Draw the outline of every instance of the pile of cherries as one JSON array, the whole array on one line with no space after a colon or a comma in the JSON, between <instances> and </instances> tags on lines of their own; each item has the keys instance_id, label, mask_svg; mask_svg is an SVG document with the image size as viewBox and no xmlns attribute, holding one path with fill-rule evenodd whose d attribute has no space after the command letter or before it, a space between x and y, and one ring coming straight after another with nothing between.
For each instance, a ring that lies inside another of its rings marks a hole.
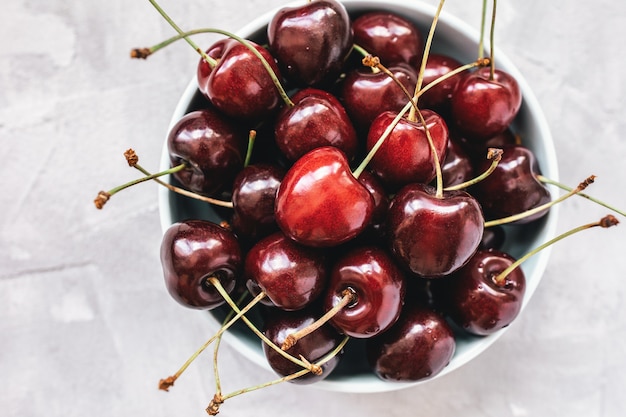
<instances>
[{"instance_id":1,"label":"pile of cherries","mask_svg":"<svg viewBox=\"0 0 626 417\"><path fill-rule=\"evenodd\" d=\"M471 64L427 51L428 39L409 19L383 10L352 15L336 0L316 0L280 10L270 21L265 35L255 41L229 36L214 43L201 57L197 72L199 95L186 115L172 127L167 140L173 185L207 201L205 211L213 220L189 219L172 224L164 233L160 254L167 290L182 306L209 311L223 306L254 327L233 300L247 294L259 304L246 306L259 316L264 350L270 365L278 374L298 383L311 383L327 377L341 363L344 344L356 343L372 372L386 381L416 381L436 375L451 361L459 332L486 336L510 324L520 311L525 289L524 273L501 248L506 236L501 224L524 225L539 221L549 210L550 192L539 178L535 157L510 127L523 101L515 79L484 57ZM174 381L161 381L166 390Z\"/></svg>"}]
</instances>

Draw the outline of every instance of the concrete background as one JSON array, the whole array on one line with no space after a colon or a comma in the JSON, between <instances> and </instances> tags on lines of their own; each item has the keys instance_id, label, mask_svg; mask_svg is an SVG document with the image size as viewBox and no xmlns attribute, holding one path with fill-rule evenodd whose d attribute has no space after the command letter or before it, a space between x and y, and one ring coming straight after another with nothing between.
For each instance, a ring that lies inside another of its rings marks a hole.
<instances>
[{"instance_id":1,"label":"concrete background","mask_svg":"<svg viewBox=\"0 0 626 417\"><path fill-rule=\"evenodd\" d=\"M144 167L156 167L169 119L178 98L196 70L197 55L182 42L143 62L128 59L129 48L152 45L174 33L146 1L5 0L0 15L0 228L0 372L3 382L0 392L0 414L9 417L46 416L202 416L214 389L206 357L190 369L169 394L156 390L156 381L174 371L210 333L203 315L175 305L164 290L158 256L160 232L155 184L149 184L116 196L102 212L91 203L97 192L136 177L120 155L129 147L137 149ZM494 346L465 367L425 385L394 393L362 395L333 393L285 384L232 400L224 405L221 415L240 416L295 413L302 416L420 415L425 416L618 416L626 406L626 344L624 226L605 231L595 230L567 240L554 247L544 280L522 316ZM624 157L626 153L624 106L626 90L623 74L626 3L614 1L520 0L499 3L498 44L523 72L538 96L555 138L562 181L574 185L592 172L599 177L588 193L626 209ZM280 0L217 1L163 1L162 5L185 29L211 26L234 31L261 13L284 3ZM225 392L273 377L225 347L222 352ZM561 205L560 231L600 218L607 210L579 198ZM479 22L480 2L447 2L445 10L471 22Z\"/></svg>"}]
</instances>

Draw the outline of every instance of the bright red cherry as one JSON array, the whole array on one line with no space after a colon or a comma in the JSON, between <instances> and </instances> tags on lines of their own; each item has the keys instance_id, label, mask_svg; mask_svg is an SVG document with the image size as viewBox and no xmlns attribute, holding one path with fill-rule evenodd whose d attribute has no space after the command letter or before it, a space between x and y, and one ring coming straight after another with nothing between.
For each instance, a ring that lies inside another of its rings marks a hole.
<instances>
[{"instance_id":1,"label":"bright red cherry","mask_svg":"<svg viewBox=\"0 0 626 417\"><path fill-rule=\"evenodd\" d=\"M327 146L314 149L302 157L289 169L280 185L276 198L275 215L278 225L286 235L297 242L307 246L322 247L336 246L352 239L363 231L370 223L374 207L373 197L367 189L352 173L345 154L337 148Z\"/></svg>"},{"instance_id":2,"label":"bright red cherry","mask_svg":"<svg viewBox=\"0 0 626 417\"><path fill-rule=\"evenodd\" d=\"M491 78L491 68L485 67L472 72L466 72L460 80L453 94L451 103L452 121L468 139L483 141L503 132L508 128L520 109L522 98L521 92L516 79L506 72L496 69Z\"/></svg>"}]
</instances>

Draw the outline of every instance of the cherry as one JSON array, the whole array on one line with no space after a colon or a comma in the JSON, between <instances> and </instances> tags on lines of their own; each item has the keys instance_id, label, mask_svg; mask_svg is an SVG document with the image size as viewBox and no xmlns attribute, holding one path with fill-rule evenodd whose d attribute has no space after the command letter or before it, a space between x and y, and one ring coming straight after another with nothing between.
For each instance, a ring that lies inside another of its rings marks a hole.
<instances>
[{"instance_id":1,"label":"cherry","mask_svg":"<svg viewBox=\"0 0 626 417\"><path fill-rule=\"evenodd\" d=\"M447 114L449 111L450 103L452 95L461 77L460 75L455 75L431 87L420 97L419 101L422 108L434 110L441 114ZM462 66L461 62L447 55L443 54L430 53L423 73L423 85L424 87L441 77Z\"/></svg>"},{"instance_id":2,"label":"cherry","mask_svg":"<svg viewBox=\"0 0 626 417\"><path fill-rule=\"evenodd\" d=\"M223 304L225 300L210 282L210 278L216 278L227 292L231 292L235 287L243 265L242 253L237 239L232 232L208 221L200 220L188 220L183 222L175 223L168 228L163 235L160 252L161 263L163 270L166 287L172 297L181 304L187 307L198 309L212 309Z\"/></svg>"},{"instance_id":3,"label":"cherry","mask_svg":"<svg viewBox=\"0 0 626 417\"><path fill-rule=\"evenodd\" d=\"M273 114L283 102L280 94L271 76L258 57L245 45L234 39L224 39L216 42L208 49L207 55L217 61L209 64L203 57L199 62L197 71L198 85L199 89L215 107L228 116L245 120L261 121ZM275 61L267 50L253 42L248 41L265 59L279 79L280 73Z\"/></svg>"},{"instance_id":4,"label":"cherry","mask_svg":"<svg viewBox=\"0 0 626 417\"><path fill-rule=\"evenodd\" d=\"M485 228L481 242L478 249L497 249L497 250L501 249L506 239L506 233L505 228L500 225L494 225L496 226L487 227Z\"/></svg>"},{"instance_id":5,"label":"cherry","mask_svg":"<svg viewBox=\"0 0 626 417\"><path fill-rule=\"evenodd\" d=\"M370 246L355 249L344 255L333 265L324 300L324 307L327 312L340 302L346 290L352 293L354 299L329 319L331 323L343 333L349 336L359 338L368 338L385 331L398 320L403 305L406 285L404 276L387 253L378 247Z\"/></svg>"},{"instance_id":6,"label":"cherry","mask_svg":"<svg viewBox=\"0 0 626 417\"><path fill-rule=\"evenodd\" d=\"M245 166L236 177L233 184L232 201L234 211L231 221L232 228L238 235L242 235L251 240L255 240L265 236L278 229L275 221L274 212L275 197L279 186L285 173L284 169L272 164L261 163Z\"/></svg>"},{"instance_id":7,"label":"cherry","mask_svg":"<svg viewBox=\"0 0 626 417\"><path fill-rule=\"evenodd\" d=\"M483 141L503 132L508 128L520 109L522 98L518 83L512 76L502 70L492 70L488 68L480 68L476 71L463 74L451 98L451 105L452 121L461 132L470 140Z\"/></svg>"},{"instance_id":8,"label":"cherry","mask_svg":"<svg viewBox=\"0 0 626 417\"><path fill-rule=\"evenodd\" d=\"M521 308L526 286L525 276L521 268L516 268L501 281L496 281L494 278L512 264L516 260L507 253L494 249L478 250L466 265L435 285L437 295L452 320L469 333L480 335L487 335L509 325L517 316Z\"/></svg>"},{"instance_id":9,"label":"cherry","mask_svg":"<svg viewBox=\"0 0 626 417\"><path fill-rule=\"evenodd\" d=\"M170 156L170 162L173 167L185 163L185 169L179 171L173 175L184 187L199 194L212 195L232 185L232 181L238 172L242 169L247 146L246 134L230 121L213 109L207 108L189 113L182 117L170 130L167 140L168 151Z\"/></svg>"},{"instance_id":10,"label":"cherry","mask_svg":"<svg viewBox=\"0 0 626 417\"><path fill-rule=\"evenodd\" d=\"M469 193L460 190L444 191L439 195L434 187L417 183L404 186L392 200L388 211L387 226L388 239L392 252L401 264L415 274L425 277L441 277L451 273L466 263L475 252L482 238L484 221L480 205Z\"/></svg>"},{"instance_id":11,"label":"cherry","mask_svg":"<svg viewBox=\"0 0 626 417\"><path fill-rule=\"evenodd\" d=\"M270 310L264 322L264 333L267 338L279 346L284 342L287 335L291 334L314 323L320 315L319 308L316 306L293 312L288 312L278 309ZM304 357L310 362L315 362L332 352L342 340L342 336L331 326L326 324L300 340L298 344L286 351L295 357ZM278 352L270 348L267 344L263 344L263 350L270 366L278 374L286 377L303 369L299 366L281 356ZM321 366L321 372L317 373L309 372L290 381L299 384L308 384L317 382L329 376L341 360L341 353Z\"/></svg>"},{"instance_id":12,"label":"cherry","mask_svg":"<svg viewBox=\"0 0 626 417\"><path fill-rule=\"evenodd\" d=\"M303 156L288 170L277 192L275 210L276 221L283 232L289 237L299 243L310 246L319 247L336 246L352 239L362 232L370 223L374 207L373 197L363 184L352 174L345 154L337 148L327 146L314 149Z\"/></svg>"},{"instance_id":13,"label":"cherry","mask_svg":"<svg viewBox=\"0 0 626 417\"><path fill-rule=\"evenodd\" d=\"M366 188L372 196L374 202L374 206L371 220L369 225L365 232L370 232L368 237L379 239L384 236L384 224L386 217L390 200L386 190L378 177L367 170L366 170L361 173L358 179Z\"/></svg>"},{"instance_id":14,"label":"cherry","mask_svg":"<svg viewBox=\"0 0 626 417\"><path fill-rule=\"evenodd\" d=\"M447 150L449 137L447 126L443 118L436 113L429 110L422 110L422 114L425 121L425 125L420 121L412 121L407 117L403 117L391 132L372 159L369 166L372 171L388 186L396 189L404 185L415 182L428 183L436 177L436 163L429 144L426 132L427 127L433 140L437 153L438 160L443 161ZM395 119L397 112L383 112L372 122L367 138L367 147L370 151Z\"/></svg>"},{"instance_id":15,"label":"cherry","mask_svg":"<svg viewBox=\"0 0 626 417\"><path fill-rule=\"evenodd\" d=\"M285 310L298 310L307 306L321 295L326 285L328 274L327 260L324 253L315 249L297 244L280 232L276 232L256 243L248 252L245 258L245 276L249 283L248 287L254 295L260 288L276 307Z\"/></svg>"},{"instance_id":16,"label":"cherry","mask_svg":"<svg viewBox=\"0 0 626 417\"><path fill-rule=\"evenodd\" d=\"M275 140L278 147L285 157L292 162L296 160L312 149L323 146L334 146L342 150L350 161L356 154L358 145L356 132L343 106L337 98L326 91L314 88L306 88L298 91L291 99L294 105L284 107L278 115L275 124Z\"/></svg>"},{"instance_id":17,"label":"cherry","mask_svg":"<svg viewBox=\"0 0 626 417\"><path fill-rule=\"evenodd\" d=\"M394 13L377 11L365 13L353 20L354 42L371 54L379 57L382 63L387 66L403 62L415 67L419 65L423 53L424 41L422 34L414 24L406 19Z\"/></svg>"},{"instance_id":18,"label":"cherry","mask_svg":"<svg viewBox=\"0 0 626 417\"><path fill-rule=\"evenodd\" d=\"M533 153L530 149L520 145L504 146L501 160L491 175L472 187L470 191L480 203L484 211L485 218L489 220L503 218L520 213L549 202L551 198L550 192L544 184L537 179L539 168ZM517 225L530 222L544 216L549 210L543 210L533 215L525 217L516 221ZM485 160L477 169L481 169L490 163Z\"/></svg>"},{"instance_id":19,"label":"cherry","mask_svg":"<svg viewBox=\"0 0 626 417\"><path fill-rule=\"evenodd\" d=\"M451 186L464 183L474 177L474 171L472 159L465 151L457 141L450 139L448 142L448 146L445 158L442 165L443 183L447 186ZM487 154L487 151L484 152L483 160Z\"/></svg>"},{"instance_id":20,"label":"cherry","mask_svg":"<svg viewBox=\"0 0 626 417\"><path fill-rule=\"evenodd\" d=\"M359 68L348 72L342 83L339 95L348 113L356 126L357 130L367 132L374 119L380 114L386 111L400 111L407 102L407 97L391 76L383 72L364 68ZM399 82L409 91L415 90L417 75L415 69L406 63L398 63L388 68L395 79Z\"/></svg>"},{"instance_id":21,"label":"cherry","mask_svg":"<svg viewBox=\"0 0 626 417\"><path fill-rule=\"evenodd\" d=\"M373 371L379 378L389 381L417 381L433 377L442 371L450 361L456 349L456 343L453 331L442 315L424 306L412 304L405 307L397 323L388 331L366 341L366 349L367 359Z\"/></svg>"},{"instance_id":22,"label":"cherry","mask_svg":"<svg viewBox=\"0 0 626 417\"><path fill-rule=\"evenodd\" d=\"M307 2L302 5L291 7L284 7L277 12L270 21L267 28L269 47L272 53L276 57L285 77L299 85L316 86L334 81L341 71L345 60L351 51L353 35L350 18L344 5L334 0L317 0Z\"/></svg>"}]
</instances>

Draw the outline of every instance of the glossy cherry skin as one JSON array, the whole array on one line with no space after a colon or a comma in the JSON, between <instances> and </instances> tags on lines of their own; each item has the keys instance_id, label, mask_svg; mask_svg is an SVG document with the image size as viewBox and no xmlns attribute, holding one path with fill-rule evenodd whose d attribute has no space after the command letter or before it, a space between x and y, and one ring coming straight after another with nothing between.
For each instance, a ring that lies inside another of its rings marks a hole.
<instances>
[{"instance_id":1,"label":"glossy cherry skin","mask_svg":"<svg viewBox=\"0 0 626 417\"><path fill-rule=\"evenodd\" d=\"M285 106L278 115L275 124L275 140L278 147L285 157L293 163L306 153L313 149L324 146L334 146L342 150L351 161L354 157L358 146L357 134L347 113L343 106L335 96L323 90L312 88L304 88L296 93L291 99L294 104L293 106Z\"/></svg>"},{"instance_id":2,"label":"glossy cherry skin","mask_svg":"<svg viewBox=\"0 0 626 417\"><path fill-rule=\"evenodd\" d=\"M419 121L411 121L404 116L390 134L374 156L369 165L370 170L377 175L386 186L397 189L404 185L415 182L428 183L436 177L436 167L424 126ZM449 135L446 123L442 117L436 113L429 110L421 110L422 114L434 143L440 163L444 161L448 146ZM383 112L372 122L367 138L367 149L371 150L397 115L397 112Z\"/></svg>"},{"instance_id":3,"label":"glossy cherry skin","mask_svg":"<svg viewBox=\"0 0 626 417\"><path fill-rule=\"evenodd\" d=\"M232 217L232 227L238 235L242 235L249 239L258 239L278 229L275 220L274 213L275 197L280 184L285 173L284 169L276 165L260 163L249 165L242 169L236 177L233 184L232 200L234 213Z\"/></svg>"},{"instance_id":4,"label":"glossy cherry skin","mask_svg":"<svg viewBox=\"0 0 626 417\"><path fill-rule=\"evenodd\" d=\"M456 88L461 76L458 74L449 78L434 85L422 94L418 101L421 108L434 110L441 114L447 114L449 111L450 103L452 95ZM427 62L424 73L423 83L423 87L425 87L441 77L461 66L461 62L445 54L429 53Z\"/></svg>"},{"instance_id":5,"label":"glossy cherry skin","mask_svg":"<svg viewBox=\"0 0 626 417\"><path fill-rule=\"evenodd\" d=\"M246 120L258 121L263 120L273 114L283 102L277 89L262 61L249 49L244 45L233 39L224 39L216 42L207 52L208 56L217 60L217 64L212 68L204 59L200 60L197 71L198 86L200 90L218 110L231 117ZM248 41L265 59L280 80L280 72L272 55L265 49L251 41Z\"/></svg>"},{"instance_id":6,"label":"glossy cherry skin","mask_svg":"<svg viewBox=\"0 0 626 417\"><path fill-rule=\"evenodd\" d=\"M477 251L467 264L450 276L436 284L438 297L445 300L444 305L450 318L467 332L478 335L489 335L509 325L518 315L521 309L526 286L526 281L522 269L518 267L511 272L502 283L497 283L494 278L515 261L509 254L493 249Z\"/></svg>"},{"instance_id":7,"label":"glossy cherry skin","mask_svg":"<svg viewBox=\"0 0 626 417\"><path fill-rule=\"evenodd\" d=\"M387 67L400 62L407 63L416 68L420 63L423 52L424 43L423 36L417 27L410 21L394 13L374 11L364 14L356 18L353 23L354 42L362 47L369 53L380 58L382 64Z\"/></svg>"},{"instance_id":8,"label":"glossy cherry skin","mask_svg":"<svg viewBox=\"0 0 626 417\"><path fill-rule=\"evenodd\" d=\"M277 232L256 243L248 252L245 258L245 275L248 281L254 281L272 302L275 306L285 310L298 310L307 306L320 296L325 287L328 280L328 269L326 256L322 251L300 245L288 238L282 232Z\"/></svg>"},{"instance_id":9,"label":"glossy cherry skin","mask_svg":"<svg viewBox=\"0 0 626 417\"><path fill-rule=\"evenodd\" d=\"M452 96L451 103L452 121L465 136L472 140L484 141L502 132L508 128L520 109L522 98L518 82L509 74L501 70L494 70L494 79L490 78L490 68L486 67L472 72L465 73L459 82Z\"/></svg>"},{"instance_id":10,"label":"glossy cherry skin","mask_svg":"<svg viewBox=\"0 0 626 417\"><path fill-rule=\"evenodd\" d=\"M350 240L359 234L370 224L374 207L374 203L371 193L352 174L345 154L336 147L321 147L313 150L301 157L287 172L279 188L276 199L275 212L276 221L283 232L295 241L308 246L321 247L337 246Z\"/></svg>"},{"instance_id":11,"label":"glossy cherry skin","mask_svg":"<svg viewBox=\"0 0 626 417\"><path fill-rule=\"evenodd\" d=\"M236 282L242 271L243 261L241 250L237 239L232 232L208 221L200 220L190 220L183 222L175 223L168 228L164 234L161 245L160 256L166 287L172 297L181 304L187 307L198 309L212 309L223 304L225 300L215 288L207 279L211 277L217 277L228 294L235 289Z\"/></svg>"},{"instance_id":12,"label":"glossy cherry skin","mask_svg":"<svg viewBox=\"0 0 626 417\"><path fill-rule=\"evenodd\" d=\"M489 220L502 218L521 213L546 203L552 200L548 188L535 177L540 172L534 155L530 149L519 145L504 147L502 158L494 172L485 179L472 187L470 191L477 199L483 207L485 217ZM548 209L535 214L516 221L515 224L525 224L547 215ZM482 173L490 162L486 161L477 167Z\"/></svg>"},{"instance_id":13,"label":"glossy cherry skin","mask_svg":"<svg viewBox=\"0 0 626 417\"><path fill-rule=\"evenodd\" d=\"M292 312L283 311L279 309L274 309L270 311L265 320L263 330L265 336L278 346L282 345L287 336L314 323L321 315L320 309L311 307L303 310ZM310 334L302 338L286 352L297 358L301 355L311 363L315 363L336 349L343 338L330 324L327 323ZM263 350L270 366L279 376L286 376L301 371L302 367L289 361L263 342ZM323 374L317 375L309 372L304 375L289 381L298 384L310 384L324 379L330 375L339 363L343 352L340 353L321 366Z\"/></svg>"},{"instance_id":14,"label":"glossy cherry skin","mask_svg":"<svg viewBox=\"0 0 626 417\"><path fill-rule=\"evenodd\" d=\"M443 183L445 187L461 184L472 179L474 176L474 166L471 158L460 145L454 140L450 139L448 142L448 147L445 159L441 166L443 178Z\"/></svg>"},{"instance_id":15,"label":"glossy cherry skin","mask_svg":"<svg viewBox=\"0 0 626 417\"><path fill-rule=\"evenodd\" d=\"M324 298L324 308L327 312L340 302L346 289L352 293L355 299L349 304L332 317L330 321L340 332L355 338L367 338L372 337L385 331L397 321L403 306L406 287L404 275L389 255L383 250L374 246L368 246L354 249L343 256L333 265L329 282Z\"/></svg>"},{"instance_id":16,"label":"glossy cherry skin","mask_svg":"<svg viewBox=\"0 0 626 417\"><path fill-rule=\"evenodd\" d=\"M464 265L475 252L481 240L484 227L484 220L480 205L471 195L463 191L445 191L442 198L437 197L435 187L416 183L403 187L395 196L390 205L387 218L388 238L392 252L401 264L415 274L425 277L435 278L447 275Z\"/></svg>"},{"instance_id":17,"label":"glossy cherry skin","mask_svg":"<svg viewBox=\"0 0 626 417\"><path fill-rule=\"evenodd\" d=\"M247 135L230 121L214 110L209 108L189 113L182 117L169 131L167 143L171 166L176 166L184 162L187 167L173 175L184 187L194 192L207 195L211 195L231 186L235 176L243 167L244 158L247 147Z\"/></svg>"},{"instance_id":18,"label":"glossy cherry skin","mask_svg":"<svg viewBox=\"0 0 626 417\"><path fill-rule=\"evenodd\" d=\"M309 86L317 86L334 81L340 73L344 63L351 50L353 43L353 34L348 13L344 5L334 0L316 0L298 6L281 8L274 16L268 26L267 31L270 51L277 59L281 69L286 78L298 85Z\"/></svg>"},{"instance_id":19,"label":"glossy cherry skin","mask_svg":"<svg viewBox=\"0 0 626 417\"><path fill-rule=\"evenodd\" d=\"M386 111L400 111L408 101L407 96L390 76L381 71L375 73L369 68L358 68L347 73L340 90L339 95L346 109L358 131L367 132L374 119L380 114ZM400 63L387 68L406 89L410 94L414 92L417 80L417 74L414 68L405 63Z\"/></svg>"},{"instance_id":20,"label":"glossy cherry skin","mask_svg":"<svg viewBox=\"0 0 626 417\"><path fill-rule=\"evenodd\" d=\"M359 181L363 184L373 197L374 205L372 217L370 224L365 232L370 232L368 237L381 238L384 236L384 225L390 201L389 195L378 177L367 170L364 170L359 177Z\"/></svg>"},{"instance_id":21,"label":"glossy cherry skin","mask_svg":"<svg viewBox=\"0 0 626 417\"><path fill-rule=\"evenodd\" d=\"M367 359L374 373L380 378L387 381L418 381L430 378L440 373L449 363L456 349L456 343L453 331L442 315L424 306L411 304L406 306L397 323L386 332L366 341L366 349Z\"/></svg>"}]
</instances>

